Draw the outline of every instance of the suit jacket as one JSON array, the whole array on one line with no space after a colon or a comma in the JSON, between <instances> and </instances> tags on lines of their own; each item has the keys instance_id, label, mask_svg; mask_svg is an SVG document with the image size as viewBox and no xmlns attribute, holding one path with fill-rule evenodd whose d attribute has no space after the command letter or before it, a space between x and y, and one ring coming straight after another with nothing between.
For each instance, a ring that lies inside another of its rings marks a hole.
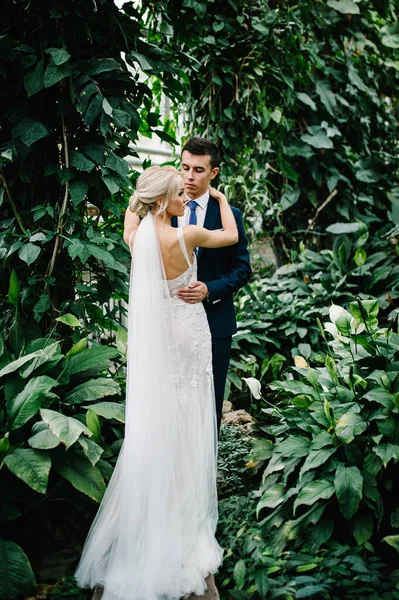
<instances>
[{"instance_id":1,"label":"suit jacket","mask_svg":"<svg viewBox=\"0 0 399 600\"><path fill-rule=\"evenodd\" d=\"M198 280L203 282L207 285L209 293L209 299L204 302L212 337L217 338L227 337L236 333L237 329L233 298L233 294L247 283L251 274L250 260L248 250L248 243L245 233L241 210L232 207L238 230L239 238L237 243L231 246L213 249L199 248L198 253ZM219 204L217 200L210 196L204 223L205 229L214 230L222 228ZM172 225L177 227L177 217L172 217Z\"/></svg>"}]
</instances>

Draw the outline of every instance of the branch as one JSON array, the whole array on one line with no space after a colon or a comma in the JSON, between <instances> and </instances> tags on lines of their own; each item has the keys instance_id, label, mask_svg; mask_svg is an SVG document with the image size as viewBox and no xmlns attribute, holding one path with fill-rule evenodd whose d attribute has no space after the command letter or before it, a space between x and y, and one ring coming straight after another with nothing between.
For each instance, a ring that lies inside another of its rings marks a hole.
<instances>
[{"instance_id":1,"label":"branch","mask_svg":"<svg viewBox=\"0 0 399 600\"><path fill-rule=\"evenodd\" d=\"M309 224L308 230L312 230L314 226L319 214L333 199L338 193L337 189L334 189L324 202L317 208L315 215Z\"/></svg>"},{"instance_id":2,"label":"branch","mask_svg":"<svg viewBox=\"0 0 399 600\"><path fill-rule=\"evenodd\" d=\"M10 204L15 217L20 227L20 228L25 235L28 235L26 230L25 229L21 218L19 214L16 206L14 202L6 180L2 169L0 169L0 178L3 184L8 200Z\"/></svg>"},{"instance_id":3,"label":"branch","mask_svg":"<svg viewBox=\"0 0 399 600\"><path fill-rule=\"evenodd\" d=\"M63 225L63 218L66 211L68 201L69 193L69 180L67 180L65 186L65 191L62 206L60 211L59 216L57 227L57 233L56 237L52 256L45 275L46 279L50 278L53 272L57 255L61 248ZM69 152L64 117L65 116L61 114L62 124L63 144L64 148L65 166L67 170L69 167Z\"/></svg>"}]
</instances>

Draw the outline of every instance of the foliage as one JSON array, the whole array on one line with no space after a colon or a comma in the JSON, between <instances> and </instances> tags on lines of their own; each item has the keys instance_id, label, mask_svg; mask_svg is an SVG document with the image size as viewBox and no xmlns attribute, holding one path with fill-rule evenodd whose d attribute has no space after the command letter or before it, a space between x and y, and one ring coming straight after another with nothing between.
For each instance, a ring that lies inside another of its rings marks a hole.
<instances>
[{"instance_id":1,"label":"foliage","mask_svg":"<svg viewBox=\"0 0 399 600\"><path fill-rule=\"evenodd\" d=\"M218 497L220 498L245 492L249 482L249 473L246 467L246 462L251 449L251 437L243 431L243 428L237 425L229 425L222 422L220 432L218 447Z\"/></svg>"},{"instance_id":2,"label":"foliage","mask_svg":"<svg viewBox=\"0 0 399 600\"><path fill-rule=\"evenodd\" d=\"M233 0L223 3L202 3L195 0L170 0L163 3L163 19L157 14L158 43L175 51L183 51L179 58L190 86L185 101L188 108L185 119L190 134L205 134L220 144L224 158L222 182L231 199L243 208L253 233L259 233L266 226L281 260L290 258L286 250L293 245L291 237L303 232L312 243L315 234L324 233L326 225L339 219L374 224L384 220L393 200L395 216L394 223L398 224L397 135L397 87L399 66L398 55L397 3L393 0L383 3L374 0L331 2L300 0L294 3L283 0Z\"/></svg>"},{"instance_id":3,"label":"foliage","mask_svg":"<svg viewBox=\"0 0 399 600\"><path fill-rule=\"evenodd\" d=\"M0 520L4 537L19 543L28 555L37 562L46 546L61 526L65 510L74 515L73 523L68 522L68 537L74 529L76 536L80 537L79 528L86 529L86 514L93 515L92 501L100 503L120 448L123 434L124 408L120 401L121 391L117 373L111 373L111 362L121 358L118 350L107 346L95 345L87 347L87 339L81 339L64 355L61 350L60 342L49 336L28 342L23 353L17 358L4 345L0 337ZM16 544L7 549L12 565L12 574L21 571L21 578L14 582L15 590L9 595L16 598L26 591L28 579L32 587L33 575L21 549ZM72 319L72 315L65 315L64 322Z\"/></svg>"},{"instance_id":4,"label":"foliage","mask_svg":"<svg viewBox=\"0 0 399 600\"><path fill-rule=\"evenodd\" d=\"M20 547L13 542L5 540L0 540L0 600L17 600L21 597L21 593L25 595L31 593L34 588L35 582L34 576L27 557Z\"/></svg>"},{"instance_id":5,"label":"foliage","mask_svg":"<svg viewBox=\"0 0 399 600\"><path fill-rule=\"evenodd\" d=\"M350 303L350 312L335 305L330 308L331 323L325 323L323 335L333 337L328 343L329 350L324 367L310 368L302 358L292 370L297 376L273 382L269 387L277 392L278 408L263 408L264 418L260 424L264 435L255 442L252 460L258 467L265 461L257 513L262 516L260 527L270 549L282 551L286 548L299 549L305 541L309 550L316 550L331 538L373 550L387 534L396 536L398 521L397 486L399 453L398 420L399 400L399 334L392 331L393 321L381 329L378 322L378 301L358 301Z\"/></svg>"},{"instance_id":6,"label":"foliage","mask_svg":"<svg viewBox=\"0 0 399 600\"><path fill-rule=\"evenodd\" d=\"M150 136L155 132L164 139L172 140L164 132L157 113L152 110L153 94L149 80L142 77L143 70L162 77L164 91L174 97L180 94L181 84L168 54L147 41L142 17L151 4L144 0L139 7L127 3L121 12L112 0L62 2L49 0L38 3L14 2L7 0L4 7L0 35L1 62L0 123L0 308L8 328L14 352L18 354L26 342L25 333L31 338L45 336L59 315L69 312L83 320L85 331L93 333L116 329L120 311L119 300L128 296L127 286L129 255L121 236L122 214L132 189L126 157L136 156L134 145L139 133Z\"/></svg>"},{"instance_id":7,"label":"foliage","mask_svg":"<svg viewBox=\"0 0 399 600\"><path fill-rule=\"evenodd\" d=\"M344 544L330 543L316 551L309 551L306 546L297 551L290 551L276 554L271 551L266 538L262 537L256 518L256 498L252 495L246 496L233 496L219 503L219 520L218 539L225 551L224 561L217 578L221 600L258 600L279 598L296 599L304 598L338 600L342 599L351 600L367 598L371 600L392 600L399 597L399 572L392 573L379 558L365 554L361 548L354 548Z\"/></svg>"},{"instance_id":8,"label":"foliage","mask_svg":"<svg viewBox=\"0 0 399 600\"><path fill-rule=\"evenodd\" d=\"M300 356L315 363L324 363L323 338L315 320L325 318L328 313L328 304L332 302L347 305L350 299L360 291L361 298L376 298L386 316L398 305L399 291L399 267L397 239L391 234L388 227L382 228L366 246L368 230L365 225L350 233L344 234L344 224L330 226L337 231L332 249L315 252L301 244L299 254L293 253L295 261L282 266L271 276L259 275L237 295L236 304L238 323L238 333L233 338L233 348L226 397L232 388L233 400L239 401L237 394L243 389L242 377L249 375L260 379L264 385L277 378L283 367L292 364L295 356Z\"/></svg>"}]
</instances>

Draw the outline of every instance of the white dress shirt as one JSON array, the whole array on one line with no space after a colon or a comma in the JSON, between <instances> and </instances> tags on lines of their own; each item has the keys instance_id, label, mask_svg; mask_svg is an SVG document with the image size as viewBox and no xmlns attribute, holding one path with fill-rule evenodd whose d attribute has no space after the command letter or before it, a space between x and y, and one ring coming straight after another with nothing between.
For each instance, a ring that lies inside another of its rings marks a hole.
<instances>
[{"instance_id":1,"label":"white dress shirt","mask_svg":"<svg viewBox=\"0 0 399 600\"><path fill-rule=\"evenodd\" d=\"M207 192L195 200L197 203L196 211L197 221L197 225L203 227L207 208L210 196L209 192ZM185 208L185 213L183 217L178 217L178 226L181 227L189 224L190 209L187 204ZM192 199L186 194L190 201Z\"/></svg>"}]
</instances>

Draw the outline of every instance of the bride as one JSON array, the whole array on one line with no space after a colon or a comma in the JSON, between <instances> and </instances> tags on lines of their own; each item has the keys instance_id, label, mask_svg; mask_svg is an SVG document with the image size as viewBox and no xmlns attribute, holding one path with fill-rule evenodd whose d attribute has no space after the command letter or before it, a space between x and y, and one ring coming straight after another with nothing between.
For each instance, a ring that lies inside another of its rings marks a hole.
<instances>
[{"instance_id":1,"label":"bride","mask_svg":"<svg viewBox=\"0 0 399 600\"><path fill-rule=\"evenodd\" d=\"M171 226L171 217L184 215L185 202L183 178L174 167L149 167L140 177L125 220L125 238L132 252L129 304L126 415L125 440L112 477L88 536L76 574L77 583L82 587L103 587L103 600L179 600L192 594L203 595L207 587L206 578L217 571L222 559L222 551L215 538L217 519L216 465L217 441L210 332L203 303L187 303L177 297L177 290L197 280L196 247L214 248L232 245L238 241L236 221L224 195L211 187L211 194L219 201L223 230L213 232L192 224L178 229Z\"/></svg>"}]
</instances>

